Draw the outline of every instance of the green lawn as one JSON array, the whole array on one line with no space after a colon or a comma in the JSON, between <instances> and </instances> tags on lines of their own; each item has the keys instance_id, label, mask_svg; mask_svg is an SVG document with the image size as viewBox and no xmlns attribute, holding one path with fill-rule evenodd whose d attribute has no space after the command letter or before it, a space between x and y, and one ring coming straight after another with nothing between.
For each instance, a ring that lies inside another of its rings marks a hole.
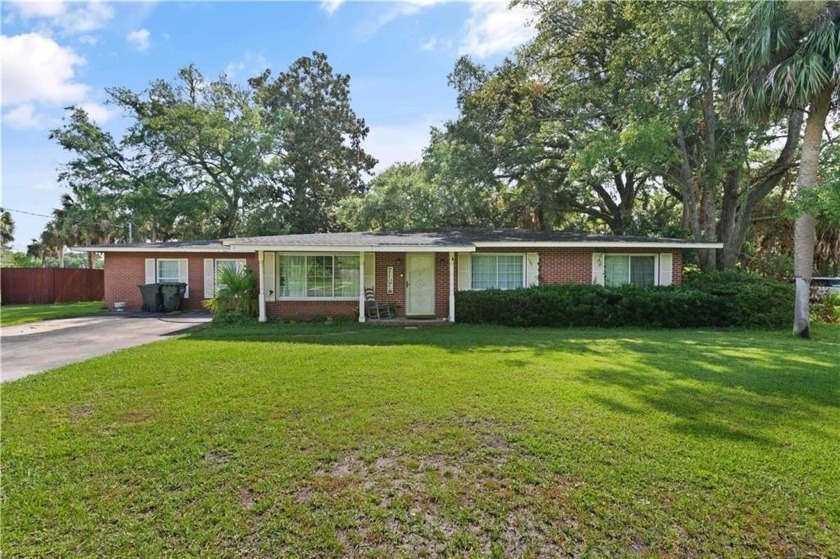
<instances>
[{"instance_id":1,"label":"green lawn","mask_svg":"<svg viewBox=\"0 0 840 559\"><path fill-rule=\"evenodd\" d=\"M61 318L71 318L93 314L105 310L104 302L98 301L92 302L81 302L38 305L0 305L0 326L8 326Z\"/></svg>"},{"instance_id":2,"label":"green lawn","mask_svg":"<svg viewBox=\"0 0 840 559\"><path fill-rule=\"evenodd\" d=\"M469 326L411 329L344 325L213 328L3 385L3 555L134 557L178 556L272 557L287 556L637 556L840 557L840 327L817 326L814 341L795 340L786 332L517 329Z\"/></svg>"}]
</instances>

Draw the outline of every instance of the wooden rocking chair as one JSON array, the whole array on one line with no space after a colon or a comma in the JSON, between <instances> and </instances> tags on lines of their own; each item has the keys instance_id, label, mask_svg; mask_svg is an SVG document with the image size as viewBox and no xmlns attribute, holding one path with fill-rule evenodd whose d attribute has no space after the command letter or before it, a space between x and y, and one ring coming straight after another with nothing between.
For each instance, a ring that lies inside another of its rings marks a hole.
<instances>
[{"instance_id":1,"label":"wooden rocking chair","mask_svg":"<svg viewBox=\"0 0 840 559\"><path fill-rule=\"evenodd\" d=\"M367 288L365 290L365 313L367 318L379 320L384 319L396 318L395 310L389 304L376 301L373 289Z\"/></svg>"}]
</instances>

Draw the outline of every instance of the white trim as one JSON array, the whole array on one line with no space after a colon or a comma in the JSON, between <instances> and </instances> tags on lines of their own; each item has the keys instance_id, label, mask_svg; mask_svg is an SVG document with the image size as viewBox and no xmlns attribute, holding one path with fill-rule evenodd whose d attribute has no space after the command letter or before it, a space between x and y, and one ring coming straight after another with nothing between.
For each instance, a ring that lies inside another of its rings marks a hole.
<instances>
[{"instance_id":1,"label":"white trim","mask_svg":"<svg viewBox=\"0 0 840 559\"><path fill-rule=\"evenodd\" d=\"M268 291L266 294L266 301L275 301L277 292L277 263L276 254L270 251L263 253L264 263L264 271L263 275Z\"/></svg>"},{"instance_id":2,"label":"white trim","mask_svg":"<svg viewBox=\"0 0 840 559\"><path fill-rule=\"evenodd\" d=\"M359 251L359 271L360 275L359 284L359 292L358 301L359 303L358 320L361 324L365 322L365 307L366 303L365 284L365 260L366 253Z\"/></svg>"},{"instance_id":3,"label":"white trim","mask_svg":"<svg viewBox=\"0 0 840 559\"><path fill-rule=\"evenodd\" d=\"M234 249L227 246L218 246L210 248L192 248L182 247L178 248L172 247L157 247L152 244L147 247L73 247L71 250L81 252L100 252L104 253L111 252L116 252L177 253L233 253L252 254L258 251L255 249L247 248Z\"/></svg>"},{"instance_id":4,"label":"white trim","mask_svg":"<svg viewBox=\"0 0 840 559\"><path fill-rule=\"evenodd\" d=\"M658 285L663 286L673 285L673 254L670 252L659 253L658 266L657 265L658 273Z\"/></svg>"},{"instance_id":5,"label":"white trim","mask_svg":"<svg viewBox=\"0 0 840 559\"><path fill-rule=\"evenodd\" d=\"M235 250L246 250L246 246L251 253L257 250L263 250L281 252L312 252L321 253L325 252L334 253L349 252L355 254L359 252L374 252L391 253L395 252L434 253L447 251L460 252L475 252L475 246L461 246L455 247L441 246L390 245L381 246L373 245L258 245L236 245L232 244L226 246L239 247Z\"/></svg>"},{"instance_id":6,"label":"white trim","mask_svg":"<svg viewBox=\"0 0 840 559\"><path fill-rule=\"evenodd\" d=\"M265 288L264 251L258 251L258 261L259 266L258 281L259 283L258 287L259 291L258 300L259 315L258 320L260 322L267 322Z\"/></svg>"},{"instance_id":7,"label":"white trim","mask_svg":"<svg viewBox=\"0 0 840 559\"><path fill-rule=\"evenodd\" d=\"M605 254L601 252L592 252L591 281L592 285L605 285Z\"/></svg>"},{"instance_id":8,"label":"white trim","mask_svg":"<svg viewBox=\"0 0 840 559\"><path fill-rule=\"evenodd\" d=\"M471 290L471 254L465 254L463 253L458 255L458 291L467 291Z\"/></svg>"},{"instance_id":9,"label":"white trim","mask_svg":"<svg viewBox=\"0 0 840 559\"><path fill-rule=\"evenodd\" d=\"M283 302L287 301L300 302L305 301L310 302L314 302L323 301L321 302L349 301L358 302L358 296L352 296L350 297L282 297L277 299L278 302Z\"/></svg>"},{"instance_id":10,"label":"white trim","mask_svg":"<svg viewBox=\"0 0 840 559\"><path fill-rule=\"evenodd\" d=\"M483 242L477 241L473 243L476 248L527 248L531 247L538 248L647 248L690 249L723 249L723 243L698 243L688 242L684 243L666 242L657 242L585 241L544 241L534 242L522 241L500 242Z\"/></svg>"},{"instance_id":11,"label":"white trim","mask_svg":"<svg viewBox=\"0 0 840 559\"><path fill-rule=\"evenodd\" d=\"M449 270L449 296L448 300L449 308L449 313L448 320L451 324L455 322L455 270L456 260L455 253L450 251L448 256Z\"/></svg>"},{"instance_id":12,"label":"white trim","mask_svg":"<svg viewBox=\"0 0 840 559\"><path fill-rule=\"evenodd\" d=\"M212 258L205 258L203 265L203 286L204 288L203 299L212 299L215 295L215 260Z\"/></svg>"}]
</instances>

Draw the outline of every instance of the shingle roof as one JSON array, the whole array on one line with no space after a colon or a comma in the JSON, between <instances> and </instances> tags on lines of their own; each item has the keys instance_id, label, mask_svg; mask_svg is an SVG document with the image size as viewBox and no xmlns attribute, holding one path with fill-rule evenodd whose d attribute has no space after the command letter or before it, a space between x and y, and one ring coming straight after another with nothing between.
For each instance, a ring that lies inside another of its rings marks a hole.
<instances>
[{"instance_id":1,"label":"shingle roof","mask_svg":"<svg viewBox=\"0 0 840 559\"><path fill-rule=\"evenodd\" d=\"M623 236L568 232L533 231L516 229L453 228L428 231L383 232L347 232L245 237L227 239L153 243L116 244L78 247L82 250L95 251L123 250L130 251L152 250L175 251L251 251L263 246L266 251L274 248L291 250L312 247L340 249L367 248L398 249L402 247L419 249L439 247L453 249L470 249L476 246L502 246L506 243L521 246L532 243L536 245L553 243L616 246L631 244L682 246L698 246L697 241L657 237Z\"/></svg>"},{"instance_id":2,"label":"shingle roof","mask_svg":"<svg viewBox=\"0 0 840 559\"><path fill-rule=\"evenodd\" d=\"M523 242L634 242L689 243L694 242L689 240L656 237L622 236L567 232L534 231L514 229L457 228L428 231L384 232L352 232L248 237L222 240L226 244L241 246L253 245L314 246L330 245L351 247L360 246L432 246L451 247L472 246L476 243Z\"/></svg>"}]
</instances>

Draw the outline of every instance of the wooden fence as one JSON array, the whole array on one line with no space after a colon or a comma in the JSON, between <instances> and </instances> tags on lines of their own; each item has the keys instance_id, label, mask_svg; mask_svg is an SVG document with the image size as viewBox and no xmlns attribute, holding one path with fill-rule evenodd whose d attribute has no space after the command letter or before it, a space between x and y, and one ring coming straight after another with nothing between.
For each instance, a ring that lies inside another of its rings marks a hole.
<instances>
[{"instance_id":1,"label":"wooden fence","mask_svg":"<svg viewBox=\"0 0 840 559\"><path fill-rule=\"evenodd\" d=\"M5 268L0 271L0 298L3 304L49 304L63 302L88 301L102 300L104 296L104 271L88 269L48 268Z\"/></svg>"}]
</instances>

